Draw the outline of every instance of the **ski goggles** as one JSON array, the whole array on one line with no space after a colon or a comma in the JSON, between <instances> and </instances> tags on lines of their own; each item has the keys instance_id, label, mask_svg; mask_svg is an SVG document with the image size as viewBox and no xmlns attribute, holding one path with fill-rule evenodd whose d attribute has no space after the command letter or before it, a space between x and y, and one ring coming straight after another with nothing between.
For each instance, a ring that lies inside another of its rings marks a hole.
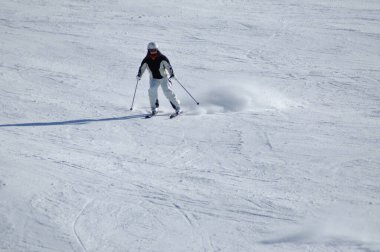
<instances>
[{"instance_id":1,"label":"ski goggles","mask_svg":"<svg viewBox=\"0 0 380 252\"><path fill-rule=\"evenodd\" d=\"M153 54L157 53L157 49L149 49L149 51L148 49L149 53Z\"/></svg>"}]
</instances>

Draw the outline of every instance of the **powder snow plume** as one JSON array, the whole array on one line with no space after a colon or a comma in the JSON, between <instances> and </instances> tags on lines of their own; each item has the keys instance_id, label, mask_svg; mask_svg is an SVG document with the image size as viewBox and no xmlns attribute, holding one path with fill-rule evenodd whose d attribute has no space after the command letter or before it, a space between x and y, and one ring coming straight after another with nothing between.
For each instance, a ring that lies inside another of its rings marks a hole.
<instances>
[{"instance_id":1,"label":"powder snow plume","mask_svg":"<svg viewBox=\"0 0 380 252\"><path fill-rule=\"evenodd\" d=\"M253 81L242 80L244 81L235 81L231 84L233 82L221 81L216 85L202 89L200 97L201 105L196 111L197 114L203 114L224 113L246 111L275 110L285 110L293 106L297 105L297 102L289 98L285 95L271 86ZM187 99L184 103L185 106L193 106Z\"/></svg>"}]
</instances>

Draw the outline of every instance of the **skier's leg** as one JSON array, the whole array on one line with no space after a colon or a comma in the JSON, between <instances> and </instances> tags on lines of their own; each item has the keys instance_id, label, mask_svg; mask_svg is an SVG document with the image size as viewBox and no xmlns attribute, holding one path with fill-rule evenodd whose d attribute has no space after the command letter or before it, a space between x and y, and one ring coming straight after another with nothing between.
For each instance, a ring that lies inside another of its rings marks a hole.
<instances>
[{"instance_id":1,"label":"skier's leg","mask_svg":"<svg viewBox=\"0 0 380 252\"><path fill-rule=\"evenodd\" d=\"M149 91L148 89L150 103L152 111L155 111L156 109L156 103L158 95L158 88L160 84L160 81L156 79L151 78L150 81L150 86Z\"/></svg>"},{"instance_id":2,"label":"skier's leg","mask_svg":"<svg viewBox=\"0 0 380 252\"><path fill-rule=\"evenodd\" d=\"M163 78L162 80L161 78L161 84L163 91L163 92L166 97L170 102L177 112L178 111L180 110L180 102L177 98L171 87L171 84L169 83L167 78Z\"/></svg>"},{"instance_id":3,"label":"skier's leg","mask_svg":"<svg viewBox=\"0 0 380 252\"><path fill-rule=\"evenodd\" d=\"M157 99L155 103L155 107L158 108L159 108L159 100Z\"/></svg>"}]
</instances>

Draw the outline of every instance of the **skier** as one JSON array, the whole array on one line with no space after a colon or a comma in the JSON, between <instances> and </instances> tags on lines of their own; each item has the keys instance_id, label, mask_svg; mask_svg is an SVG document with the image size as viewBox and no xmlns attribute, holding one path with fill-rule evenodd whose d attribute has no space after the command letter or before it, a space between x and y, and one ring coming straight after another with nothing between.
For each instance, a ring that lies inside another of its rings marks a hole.
<instances>
[{"instance_id":1,"label":"skier","mask_svg":"<svg viewBox=\"0 0 380 252\"><path fill-rule=\"evenodd\" d=\"M146 56L143 60L139 68L138 73L136 77L139 82L147 67L150 72L150 80L149 97L151 109L152 110L151 115L152 116L156 115L159 104L158 99L158 88L160 84L166 97L169 100L177 115L181 113L180 102L171 88L171 84L170 79L174 77L174 72L167 57L161 53L158 49L158 45L154 42L150 42L147 47L148 52ZM167 77L169 72L169 78Z\"/></svg>"}]
</instances>

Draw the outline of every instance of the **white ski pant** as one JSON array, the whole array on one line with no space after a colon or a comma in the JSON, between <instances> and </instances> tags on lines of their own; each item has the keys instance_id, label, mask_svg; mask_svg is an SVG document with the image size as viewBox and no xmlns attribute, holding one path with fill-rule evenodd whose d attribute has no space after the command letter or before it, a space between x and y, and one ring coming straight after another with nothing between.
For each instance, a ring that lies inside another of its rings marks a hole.
<instances>
[{"instance_id":1,"label":"white ski pant","mask_svg":"<svg viewBox=\"0 0 380 252\"><path fill-rule=\"evenodd\" d=\"M160 79L156 79L150 78L150 86L149 91L148 89L149 95L150 103L152 110L155 110L156 106L155 104L158 97L158 87L161 85L164 94L169 101L179 110L180 108L180 102L171 88L171 84L169 82L167 77Z\"/></svg>"}]
</instances>

